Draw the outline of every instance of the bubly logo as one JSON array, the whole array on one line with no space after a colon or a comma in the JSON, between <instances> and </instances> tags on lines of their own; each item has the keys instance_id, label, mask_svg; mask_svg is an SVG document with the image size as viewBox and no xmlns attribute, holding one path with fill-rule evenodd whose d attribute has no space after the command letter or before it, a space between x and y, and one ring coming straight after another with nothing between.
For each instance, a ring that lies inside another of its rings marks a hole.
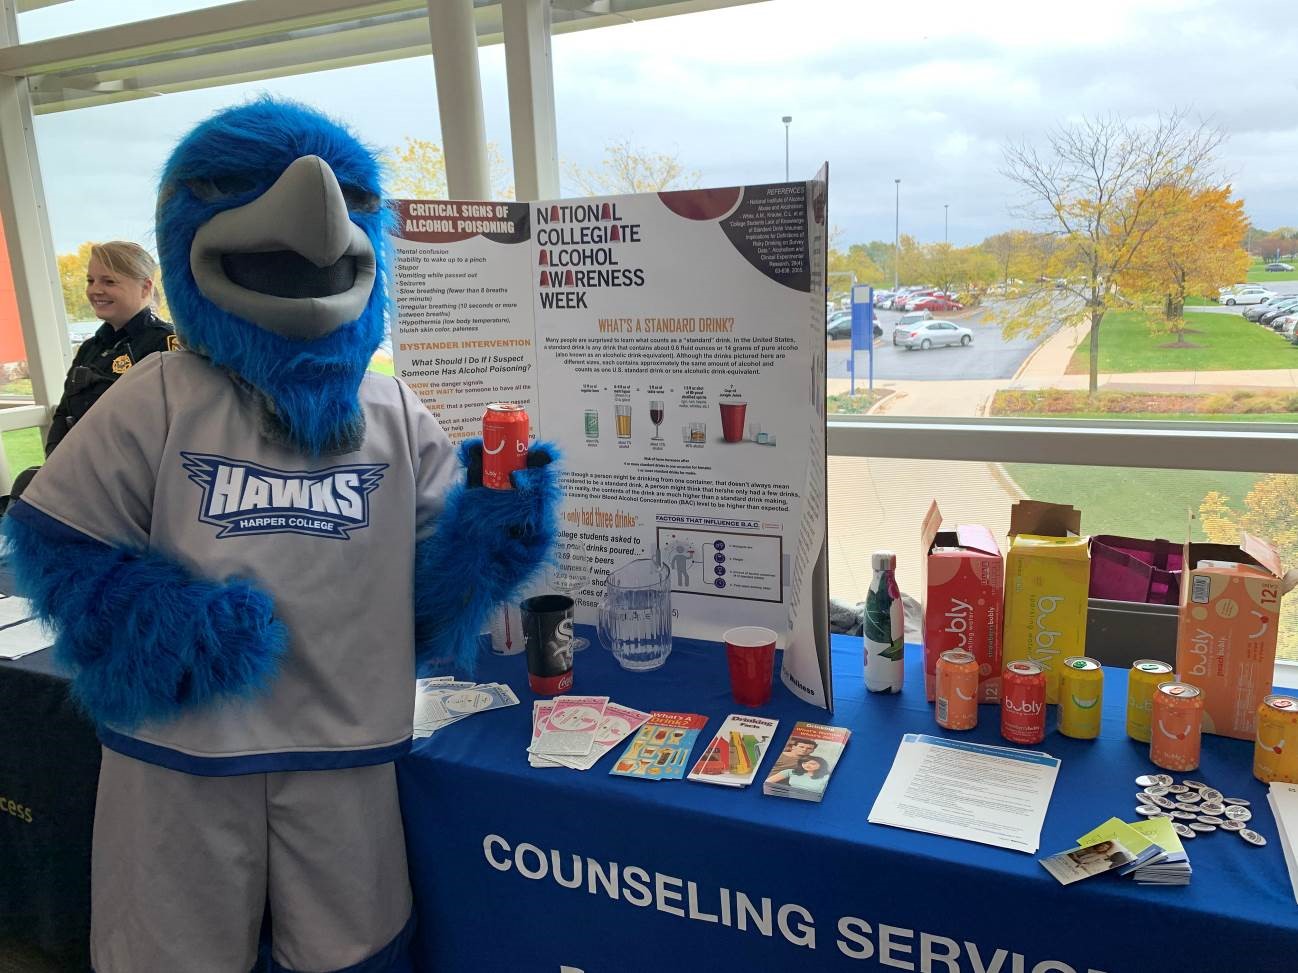
<instances>
[{"instance_id":1,"label":"bubly logo","mask_svg":"<svg viewBox=\"0 0 1298 973\"><path fill-rule=\"evenodd\" d=\"M216 538L273 533L294 533L348 540L349 532L368 526L368 497L378 486L387 464L353 464L312 471L285 471L219 456L182 452L189 479L203 488L198 520L221 528Z\"/></svg>"},{"instance_id":2,"label":"bubly logo","mask_svg":"<svg viewBox=\"0 0 1298 973\"><path fill-rule=\"evenodd\" d=\"M1212 635L1208 630L1199 629L1190 639L1189 651L1194 657L1194 661L1190 669L1190 674L1200 676L1208 675L1208 657L1210 653L1212 644Z\"/></svg>"},{"instance_id":3,"label":"bubly logo","mask_svg":"<svg viewBox=\"0 0 1298 973\"><path fill-rule=\"evenodd\" d=\"M952 599L952 606L945 613L947 624L944 631L957 636L959 640L956 648L963 649L967 646L968 632L970 626L971 606L958 599Z\"/></svg>"},{"instance_id":4,"label":"bubly logo","mask_svg":"<svg viewBox=\"0 0 1298 973\"><path fill-rule=\"evenodd\" d=\"M1026 700L1022 703L1017 703L1012 699L1007 697L1003 699L1003 707L1012 713L1019 715L1028 715L1035 716L1040 714L1043 710L1044 704L1039 701Z\"/></svg>"},{"instance_id":5,"label":"bubly logo","mask_svg":"<svg viewBox=\"0 0 1298 973\"><path fill-rule=\"evenodd\" d=\"M1041 596L1036 599L1036 613L1034 643L1037 656L1050 657L1056 655L1060 650L1055 647L1055 643L1062 633L1049 627L1051 615L1056 611L1063 600L1062 596Z\"/></svg>"}]
</instances>

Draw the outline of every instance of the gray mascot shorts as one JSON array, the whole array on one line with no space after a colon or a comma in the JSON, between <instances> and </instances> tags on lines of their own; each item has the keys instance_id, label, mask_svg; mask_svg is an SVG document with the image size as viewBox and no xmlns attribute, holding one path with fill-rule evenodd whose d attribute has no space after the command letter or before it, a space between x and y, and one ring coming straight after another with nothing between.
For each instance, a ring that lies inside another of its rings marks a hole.
<instances>
[{"instance_id":1,"label":"gray mascot shorts","mask_svg":"<svg viewBox=\"0 0 1298 973\"><path fill-rule=\"evenodd\" d=\"M222 777L193 776L148 764L104 749L93 834L91 959L96 973L246 973L254 966L267 895L273 923L273 960L288 971L328 971L344 969L376 955L401 935L411 917L411 897L393 764L329 771L305 771Z\"/></svg>"}]
</instances>

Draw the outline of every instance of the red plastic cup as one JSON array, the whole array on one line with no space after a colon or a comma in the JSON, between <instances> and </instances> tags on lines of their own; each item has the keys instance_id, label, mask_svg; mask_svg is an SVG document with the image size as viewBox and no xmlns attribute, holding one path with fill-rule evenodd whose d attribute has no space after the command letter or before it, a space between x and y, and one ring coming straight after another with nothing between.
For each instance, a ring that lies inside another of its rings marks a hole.
<instances>
[{"instance_id":1,"label":"red plastic cup","mask_svg":"<svg viewBox=\"0 0 1298 973\"><path fill-rule=\"evenodd\" d=\"M723 639L725 643L733 697L736 703L746 706L761 706L770 701L777 634L768 628L753 626L732 628L723 634Z\"/></svg>"},{"instance_id":2,"label":"red plastic cup","mask_svg":"<svg viewBox=\"0 0 1298 973\"><path fill-rule=\"evenodd\" d=\"M729 443L742 442L746 416L746 402L723 402L720 405L723 436L724 440Z\"/></svg>"}]
</instances>

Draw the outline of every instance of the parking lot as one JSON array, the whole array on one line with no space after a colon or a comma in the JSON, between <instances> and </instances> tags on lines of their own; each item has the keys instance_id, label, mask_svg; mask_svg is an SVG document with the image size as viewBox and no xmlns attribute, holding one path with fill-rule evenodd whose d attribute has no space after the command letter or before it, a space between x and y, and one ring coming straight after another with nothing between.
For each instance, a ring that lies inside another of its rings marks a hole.
<instances>
[{"instance_id":1,"label":"parking lot","mask_svg":"<svg viewBox=\"0 0 1298 973\"><path fill-rule=\"evenodd\" d=\"M876 380L904 380L937 381L964 379L996 379L1013 377L1028 355L1047 336L1003 338L999 324L993 322L987 308L933 317L950 320L973 331L974 341L970 347L955 346L912 351L891 345L892 327L901 314L890 311L876 311L876 320L884 332L874 348L874 376ZM850 342L845 339L828 342L827 368L829 377L848 377L847 361ZM868 353L860 350L857 354L857 378L862 381L867 375Z\"/></svg>"}]
</instances>

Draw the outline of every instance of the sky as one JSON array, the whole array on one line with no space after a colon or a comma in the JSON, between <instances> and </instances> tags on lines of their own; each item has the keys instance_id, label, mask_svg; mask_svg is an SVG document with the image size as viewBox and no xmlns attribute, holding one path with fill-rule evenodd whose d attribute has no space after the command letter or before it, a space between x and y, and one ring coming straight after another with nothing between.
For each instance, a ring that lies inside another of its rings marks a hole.
<instances>
[{"instance_id":1,"label":"sky","mask_svg":"<svg viewBox=\"0 0 1298 973\"><path fill-rule=\"evenodd\" d=\"M1298 26L1280 3L1255 0L1089 0L1084 6L1002 0L939 0L889 5L863 0L771 0L715 11L560 35L552 39L560 160L594 168L610 141L627 140L650 151L672 153L708 187L783 180L787 114L790 176L810 177L825 159L830 163L830 220L842 243L892 239L900 178L900 230L925 242L942 240L946 205L951 243L964 246L1024 222L1011 213L1020 198L1001 170L1007 142L1042 142L1051 128L1087 116L1114 113L1139 122L1179 108L1220 127L1228 135L1217 161L1256 226L1298 225ZM177 138L210 112L265 91L309 102L345 121L373 146L397 146L407 136L440 141L431 58L425 57L38 116L36 133L56 249L64 253L87 239L129 238L149 246L157 173ZM74 0L18 16L22 41L216 4L210 0ZM487 136L510 158L503 47L479 49Z\"/></svg>"}]
</instances>

